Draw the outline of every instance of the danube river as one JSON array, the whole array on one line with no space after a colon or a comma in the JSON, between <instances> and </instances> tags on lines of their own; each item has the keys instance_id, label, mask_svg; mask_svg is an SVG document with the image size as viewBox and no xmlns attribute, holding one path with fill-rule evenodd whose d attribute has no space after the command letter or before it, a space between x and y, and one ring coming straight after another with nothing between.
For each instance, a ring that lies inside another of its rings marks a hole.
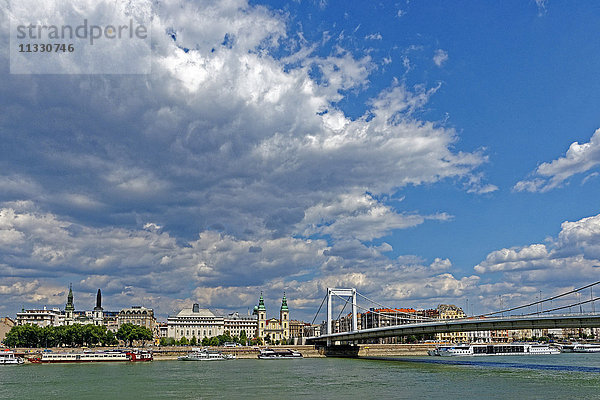
<instances>
[{"instance_id":1,"label":"danube river","mask_svg":"<svg viewBox=\"0 0 600 400\"><path fill-rule=\"evenodd\" d=\"M293 360L263 360L245 359L211 362L156 361L149 363L80 364L0 366L0 399L7 399L209 399L216 398L237 399L305 397L331 399L359 398L363 400L376 398L391 399L593 399L600 398L600 354L562 354L551 356L502 356L446 358L436 357L414 357L390 360L317 358Z\"/></svg>"}]
</instances>

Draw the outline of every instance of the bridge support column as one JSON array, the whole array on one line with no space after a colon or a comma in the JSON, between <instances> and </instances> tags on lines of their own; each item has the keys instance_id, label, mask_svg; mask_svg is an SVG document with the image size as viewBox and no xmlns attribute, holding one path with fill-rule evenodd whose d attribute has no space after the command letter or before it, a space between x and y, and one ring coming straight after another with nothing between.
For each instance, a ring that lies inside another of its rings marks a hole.
<instances>
[{"instance_id":1,"label":"bridge support column","mask_svg":"<svg viewBox=\"0 0 600 400\"><path fill-rule=\"evenodd\" d=\"M327 292L327 332L325 333L329 334L333 333L332 309L332 289L328 287ZM332 344L331 339L327 338L327 347L330 347Z\"/></svg>"},{"instance_id":2,"label":"bridge support column","mask_svg":"<svg viewBox=\"0 0 600 400\"><path fill-rule=\"evenodd\" d=\"M357 302L356 293L357 293L355 288L344 289L336 288L327 288L327 334L334 333L333 324L332 313L333 309L332 298L333 296L340 297L352 298L351 308L352 316L352 326L351 331L358 331L357 314ZM332 345L331 339L327 338L327 345L328 347Z\"/></svg>"}]
</instances>

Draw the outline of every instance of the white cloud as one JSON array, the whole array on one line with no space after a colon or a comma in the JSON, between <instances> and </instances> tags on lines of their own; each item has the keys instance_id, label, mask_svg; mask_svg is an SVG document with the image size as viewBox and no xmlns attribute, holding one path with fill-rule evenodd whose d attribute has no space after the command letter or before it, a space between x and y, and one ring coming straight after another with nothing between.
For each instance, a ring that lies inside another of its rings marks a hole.
<instances>
[{"instance_id":1,"label":"white cloud","mask_svg":"<svg viewBox=\"0 0 600 400\"><path fill-rule=\"evenodd\" d=\"M547 6L548 0L535 0L535 3L538 9L538 15L540 16L546 13L547 11Z\"/></svg>"},{"instance_id":2,"label":"white cloud","mask_svg":"<svg viewBox=\"0 0 600 400\"><path fill-rule=\"evenodd\" d=\"M373 33L375 34L370 34L366 36L365 35L365 39L370 40L382 40L382 35L379 33Z\"/></svg>"},{"instance_id":3,"label":"white cloud","mask_svg":"<svg viewBox=\"0 0 600 400\"><path fill-rule=\"evenodd\" d=\"M439 67L441 67L449 58L449 57L447 52L441 49L437 49L435 52L433 59L434 63Z\"/></svg>"},{"instance_id":4,"label":"white cloud","mask_svg":"<svg viewBox=\"0 0 600 400\"><path fill-rule=\"evenodd\" d=\"M570 178L575 175L586 172L600 164L600 128L594 133L589 142L581 144L577 142L572 143L566 153L565 156L552 161L543 163L533 173L534 177L530 179L517 182L513 189L517 191L544 192L560 187Z\"/></svg>"},{"instance_id":5,"label":"white cloud","mask_svg":"<svg viewBox=\"0 0 600 400\"><path fill-rule=\"evenodd\" d=\"M305 288L336 280L331 270L342 271L341 282L361 284L369 290L389 278L376 274L378 268L391 270L397 279L404 265L383 255L391 246L370 246L362 243L429 220L447 220L447 214L422 215L412 210L395 209L380 199L409 185L431 184L452 178L475 183L466 189L489 193L493 188L482 182L475 170L487 160L483 154L458 151L456 131L421 117L419 113L439 87L409 87L396 81L366 103L362 115L352 118L339 106L349 94L365 90L375 66L369 56L357 56L343 47L334 47L330 54L319 54L311 43L295 42L301 33L290 32L284 14L240 0L204 2L201 7L191 1L166 0L154 5L152 74L145 76L34 76L0 75L0 109L11 118L0 118L0 139L4 145L0 182L0 201L5 202L0 213L0 277L38 278L43 285L71 280L90 290L97 286L107 287L116 304L128 305L137 300L167 308L188 300L198 288L219 287L206 298L218 304L228 290L255 292L260 286L292 288L295 281ZM430 267L422 267L429 279L451 265L437 261ZM0 41L0 60L7 64L7 41ZM0 17L0 30L7 31L7 20ZM291 48L296 51L286 57L275 56ZM311 299L317 294L299 291L295 293Z\"/></svg>"},{"instance_id":6,"label":"white cloud","mask_svg":"<svg viewBox=\"0 0 600 400\"><path fill-rule=\"evenodd\" d=\"M416 257L401 257L391 261L382 254L391 250L391 246L385 243L376 247L369 247L356 240L340 240L332 247L323 240L289 238L245 240L210 231L203 232L196 240L179 245L168 233L159 233L151 222L142 230L132 230L95 228L67 222L52 215L4 208L0 210L0 238L5 232L14 231L28 241L13 241L3 251L0 272L13 274L13 283L0 286L0 296L11 304L10 295L19 292L19 301L58 306L64 305L64 288L73 276L83 276L74 285L81 302L93 302L92 295L98 287L102 289L109 305L143 304L156 308L158 314L172 313L173 308L192 302L202 301L204 305L225 310L232 305L249 308L255 303L257 292L268 287L273 302L280 293L287 290L290 298L307 300L304 304L299 300L298 307L309 307L326 287L334 285L358 287L362 293L383 293L388 301L407 301L424 303L427 296L440 301L471 289L478 277L456 278L450 272L451 260L437 258L428 266ZM24 286L24 279L32 275L46 277ZM50 276L60 284L49 283ZM370 199L362 199L367 205Z\"/></svg>"},{"instance_id":7,"label":"white cloud","mask_svg":"<svg viewBox=\"0 0 600 400\"><path fill-rule=\"evenodd\" d=\"M525 284L558 286L560 281L588 283L597 279L598 267L600 267L600 214L573 222L566 221L561 226L561 230L556 239L550 240L548 244L535 244L490 252L486 259L474 267L475 271L480 274L500 272L505 274L506 279Z\"/></svg>"},{"instance_id":8,"label":"white cloud","mask_svg":"<svg viewBox=\"0 0 600 400\"><path fill-rule=\"evenodd\" d=\"M447 220L452 218L445 214L426 216L416 214L398 213L390 207L381 203L368 194L350 194L340 196L328 204L319 204L309 208L305 211L304 218L298 225L298 229L304 229L300 232L305 236L317 234L329 235L337 239L348 239L355 238L360 240L369 241L387 235L396 229L403 229L420 225L428 219L439 220Z\"/></svg>"}]
</instances>

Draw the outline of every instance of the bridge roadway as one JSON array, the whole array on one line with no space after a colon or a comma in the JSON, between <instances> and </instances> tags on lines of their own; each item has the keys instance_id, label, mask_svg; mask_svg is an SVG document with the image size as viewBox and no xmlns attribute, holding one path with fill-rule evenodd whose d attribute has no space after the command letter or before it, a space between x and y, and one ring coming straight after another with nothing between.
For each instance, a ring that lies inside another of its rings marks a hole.
<instances>
[{"instance_id":1,"label":"bridge roadway","mask_svg":"<svg viewBox=\"0 0 600 400\"><path fill-rule=\"evenodd\" d=\"M577 328L600 327L600 313L581 313L579 314L545 315L513 316L507 317L454 319L415 323L366 329L357 331L328 334L316 337L307 337L307 344L316 344L325 342L350 341L387 337L410 335L473 331L528 329Z\"/></svg>"}]
</instances>

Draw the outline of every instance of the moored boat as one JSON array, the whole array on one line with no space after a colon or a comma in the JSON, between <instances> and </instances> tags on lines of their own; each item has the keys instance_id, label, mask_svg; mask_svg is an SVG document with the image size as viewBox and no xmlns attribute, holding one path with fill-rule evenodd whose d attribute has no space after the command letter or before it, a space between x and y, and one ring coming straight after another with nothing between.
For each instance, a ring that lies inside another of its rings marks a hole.
<instances>
[{"instance_id":1,"label":"moored boat","mask_svg":"<svg viewBox=\"0 0 600 400\"><path fill-rule=\"evenodd\" d=\"M211 351L207 349L203 348L204 349L192 349L192 352L187 354L188 355L178 357L178 361L218 361L230 359L234 359L236 357L233 355L225 355L220 352L216 351Z\"/></svg>"},{"instance_id":2,"label":"moored boat","mask_svg":"<svg viewBox=\"0 0 600 400\"><path fill-rule=\"evenodd\" d=\"M288 349L280 350L275 350L268 348L260 350L260 354L258 356L259 359L298 359L303 357L301 353L293 350Z\"/></svg>"},{"instance_id":3,"label":"moored boat","mask_svg":"<svg viewBox=\"0 0 600 400\"><path fill-rule=\"evenodd\" d=\"M22 364L24 363L24 359L15 355L14 352L7 349L3 350L5 351L0 352L0 365L17 365Z\"/></svg>"},{"instance_id":4,"label":"moored boat","mask_svg":"<svg viewBox=\"0 0 600 400\"><path fill-rule=\"evenodd\" d=\"M595 343L597 344L574 344L572 350L572 352L577 353L595 353L600 352L600 344Z\"/></svg>"},{"instance_id":5,"label":"moored boat","mask_svg":"<svg viewBox=\"0 0 600 400\"><path fill-rule=\"evenodd\" d=\"M534 343L507 343L505 344L469 344L441 346L434 351L429 352L429 355L450 356L474 356L497 355L543 355L560 354L559 348L552 347L546 344Z\"/></svg>"},{"instance_id":6,"label":"moored boat","mask_svg":"<svg viewBox=\"0 0 600 400\"><path fill-rule=\"evenodd\" d=\"M130 350L115 350L113 351L83 352L71 353L44 353L39 357L28 359L33 363L76 363L99 362L129 362L152 361L154 357L150 351Z\"/></svg>"}]
</instances>

